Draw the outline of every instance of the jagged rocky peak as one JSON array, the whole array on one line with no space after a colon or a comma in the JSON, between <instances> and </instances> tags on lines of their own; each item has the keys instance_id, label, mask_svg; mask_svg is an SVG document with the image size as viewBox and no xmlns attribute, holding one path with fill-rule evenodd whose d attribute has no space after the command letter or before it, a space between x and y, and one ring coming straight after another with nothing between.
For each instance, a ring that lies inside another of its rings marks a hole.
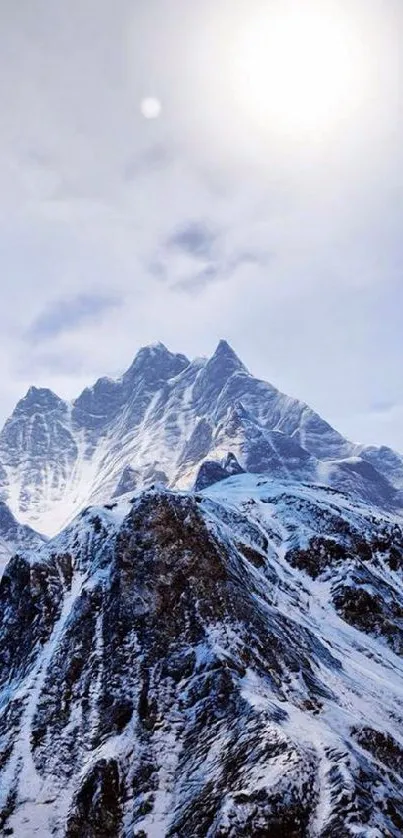
<instances>
[{"instance_id":1,"label":"jagged rocky peak","mask_svg":"<svg viewBox=\"0 0 403 838\"><path fill-rule=\"evenodd\" d=\"M247 370L245 366L228 342L224 339L220 339L215 351L211 359L211 363L216 363L226 364L228 368L232 367L234 369L241 369L247 373Z\"/></svg>"},{"instance_id":2,"label":"jagged rocky peak","mask_svg":"<svg viewBox=\"0 0 403 838\"><path fill-rule=\"evenodd\" d=\"M248 373L248 370L227 341L222 339L220 340L214 353L208 361L206 367L206 372L211 377L217 375L221 378L229 378L236 372Z\"/></svg>"},{"instance_id":3,"label":"jagged rocky peak","mask_svg":"<svg viewBox=\"0 0 403 838\"><path fill-rule=\"evenodd\" d=\"M66 402L48 388L39 388L31 386L24 397L18 402L14 411L14 415L23 414L46 413L57 411L65 412L67 408Z\"/></svg>"},{"instance_id":4,"label":"jagged rocky peak","mask_svg":"<svg viewBox=\"0 0 403 838\"><path fill-rule=\"evenodd\" d=\"M138 376L142 376L148 383L155 383L175 377L185 369L190 363L189 359L183 354L170 352L162 343L158 342L147 346L140 349L135 357L133 362L122 378L122 382L126 384Z\"/></svg>"},{"instance_id":5,"label":"jagged rocky peak","mask_svg":"<svg viewBox=\"0 0 403 838\"><path fill-rule=\"evenodd\" d=\"M212 406L232 376L236 374L241 374L248 375L248 371L226 340L220 340L215 352L207 362L197 379L194 390L194 398L205 406Z\"/></svg>"},{"instance_id":6,"label":"jagged rocky peak","mask_svg":"<svg viewBox=\"0 0 403 838\"><path fill-rule=\"evenodd\" d=\"M74 402L74 417L80 424L84 424L91 428L100 427L117 416L130 397L134 388L142 384L156 388L164 382L180 373L189 365L189 361L184 355L171 353L161 342L141 348L137 354L132 364L120 379L115 380L108 377L103 377L98 380L93 387L86 388L80 396Z\"/></svg>"},{"instance_id":7,"label":"jagged rocky peak","mask_svg":"<svg viewBox=\"0 0 403 838\"><path fill-rule=\"evenodd\" d=\"M120 386L118 382L108 377L100 377L92 387L87 387L73 403L75 408L79 410L108 412L108 408L114 406L119 395Z\"/></svg>"},{"instance_id":8,"label":"jagged rocky peak","mask_svg":"<svg viewBox=\"0 0 403 838\"><path fill-rule=\"evenodd\" d=\"M125 391L120 381L116 381L108 377L102 377L97 381L93 387L85 388L79 397L73 402L72 420L79 428L84 427L89 433L102 434L109 423L118 417L125 403Z\"/></svg>"}]
</instances>

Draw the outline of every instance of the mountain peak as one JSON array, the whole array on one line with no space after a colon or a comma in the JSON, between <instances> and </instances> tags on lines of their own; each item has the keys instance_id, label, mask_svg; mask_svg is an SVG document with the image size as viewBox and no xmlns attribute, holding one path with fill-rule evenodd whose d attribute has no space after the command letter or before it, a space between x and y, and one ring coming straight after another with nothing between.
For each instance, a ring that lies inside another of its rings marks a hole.
<instances>
[{"instance_id":1,"label":"mountain peak","mask_svg":"<svg viewBox=\"0 0 403 838\"><path fill-rule=\"evenodd\" d=\"M208 360L201 372L198 378L193 392L194 398L199 406L199 411L210 409L214 409L216 401L232 377L238 373L242 373L248 375L248 371L226 340L220 340L214 353Z\"/></svg>"},{"instance_id":2,"label":"mountain peak","mask_svg":"<svg viewBox=\"0 0 403 838\"><path fill-rule=\"evenodd\" d=\"M19 401L14 412L27 411L31 412L36 410L47 411L63 408L67 404L56 394L51 390L47 388L39 388L35 386L31 386L24 397Z\"/></svg>"},{"instance_id":3,"label":"mountain peak","mask_svg":"<svg viewBox=\"0 0 403 838\"><path fill-rule=\"evenodd\" d=\"M155 361L159 358L166 357L164 358L175 357L175 354L170 351L162 342L154 342L141 347L138 351L135 356L133 363L134 363L139 359L152 359Z\"/></svg>"},{"instance_id":4,"label":"mountain peak","mask_svg":"<svg viewBox=\"0 0 403 838\"><path fill-rule=\"evenodd\" d=\"M234 367L234 371L238 369L246 372L247 370L245 366L230 345L225 339L221 339L218 344L215 351L210 360L211 361L218 361Z\"/></svg>"},{"instance_id":5,"label":"mountain peak","mask_svg":"<svg viewBox=\"0 0 403 838\"><path fill-rule=\"evenodd\" d=\"M163 354L164 355L169 355L171 354L167 347L160 341L156 341L158 342L153 342L142 347L138 351L137 355L150 355L154 356Z\"/></svg>"},{"instance_id":6,"label":"mountain peak","mask_svg":"<svg viewBox=\"0 0 403 838\"><path fill-rule=\"evenodd\" d=\"M150 344L140 348L135 357L132 364L123 376L123 380L129 379L140 372L153 379L157 379L161 378L166 379L173 377L180 373L185 367L189 365L189 360L185 355L172 353L163 343L159 342Z\"/></svg>"}]
</instances>

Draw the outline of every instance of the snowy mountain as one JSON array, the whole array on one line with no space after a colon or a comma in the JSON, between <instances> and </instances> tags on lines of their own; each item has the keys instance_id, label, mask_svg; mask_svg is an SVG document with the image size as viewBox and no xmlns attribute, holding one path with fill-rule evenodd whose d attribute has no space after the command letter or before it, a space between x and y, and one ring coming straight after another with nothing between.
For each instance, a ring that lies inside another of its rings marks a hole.
<instances>
[{"instance_id":1,"label":"snowy mountain","mask_svg":"<svg viewBox=\"0 0 403 838\"><path fill-rule=\"evenodd\" d=\"M219 463L230 454L234 455L242 469L255 473L267 472L277 479L309 481L348 490L358 499L377 504L386 510L403 508L403 457L389 449L357 446L347 441L306 405L281 393L275 388L251 375L227 343L222 340L211 358L189 361L184 355L171 353L161 343L141 349L127 372L117 381L102 377L72 403L65 402L49 390L32 387L19 403L0 434L0 493L18 520L49 535L55 534L84 507L154 483L161 483L171 487L190 488L195 482L201 464L206 460Z\"/></svg>"},{"instance_id":2,"label":"snowy mountain","mask_svg":"<svg viewBox=\"0 0 403 838\"><path fill-rule=\"evenodd\" d=\"M252 376L223 340L211 358L192 361L159 345L143 348L121 380L101 379L70 405L48 390L29 388L0 434L0 556L15 552L0 579L0 834L31 838L249 838L397 838L403 834L403 457L389 449L358 446L346 440L308 407ZM64 522L68 525L47 543L29 525L48 533L60 531Z\"/></svg>"},{"instance_id":3,"label":"snowy mountain","mask_svg":"<svg viewBox=\"0 0 403 838\"><path fill-rule=\"evenodd\" d=\"M210 464L202 465L202 479L226 478L194 492L173 492L162 487L128 495L105 506L84 510L66 530L42 548L11 559L0 583L0 831L5 835L65 838L239 838L330 838L402 836L403 825L403 519L333 488L243 473L232 456L214 474ZM169 402L154 401L154 420L182 440L190 419L168 425L185 371L165 386ZM312 443L319 420L299 417L289 456L298 462L304 455L308 471L313 454L301 455L303 428ZM57 422L74 424L64 407L53 401L47 426L53 441L65 439ZM206 363L197 388L189 369L185 401L191 414L196 397L206 393ZM227 407L207 383L217 411L217 429L227 422ZM251 379L249 387L256 394L268 387ZM330 430L329 449L335 454L336 437ZM251 414L251 397L246 418L241 414L242 429ZM151 403L143 399L143 417ZM259 417L262 429L269 412Z\"/></svg>"}]
</instances>

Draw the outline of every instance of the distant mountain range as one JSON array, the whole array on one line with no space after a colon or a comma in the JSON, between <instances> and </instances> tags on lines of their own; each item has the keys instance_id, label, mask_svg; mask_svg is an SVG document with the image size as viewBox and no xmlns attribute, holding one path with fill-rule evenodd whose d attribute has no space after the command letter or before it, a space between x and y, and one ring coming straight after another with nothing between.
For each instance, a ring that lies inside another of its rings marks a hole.
<instances>
[{"instance_id":1,"label":"distant mountain range","mask_svg":"<svg viewBox=\"0 0 403 838\"><path fill-rule=\"evenodd\" d=\"M101 378L70 404L49 390L31 387L6 423L0 435L0 494L18 520L47 535L54 535L84 507L154 483L160 483L172 488L189 488L194 484L201 464L207 460L219 463L232 453L244 471L269 474L274 478L308 481L340 488L386 509L403 508L403 457L390 449L355 445L347 440L305 404L288 396L250 374L227 342L221 341L212 357L189 361L183 354L173 354L161 344L145 347L138 352L131 366L120 379Z\"/></svg>"}]
</instances>

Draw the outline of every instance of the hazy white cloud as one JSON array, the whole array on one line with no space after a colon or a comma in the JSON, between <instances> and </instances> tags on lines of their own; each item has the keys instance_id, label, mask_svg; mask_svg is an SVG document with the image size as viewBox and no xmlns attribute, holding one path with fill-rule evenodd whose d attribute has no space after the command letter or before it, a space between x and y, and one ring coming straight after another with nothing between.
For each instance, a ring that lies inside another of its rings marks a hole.
<instances>
[{"instance_id":1,"label":"hazy white cloud","mask_svg":"<svg viewBox=\"0 0 403 838\"><path fill-rule=\"evenodd\" d=\"M45 341L55 339L63 333L75 331L89 321L98 320L102 314L114 307L119 306L120 301L115 298L86 293L77 295L67 299L63 298L46 307L31 324L25 337L28 343Z\"/></svg>"},{"instance_id":2,"label":"hazy white cloud","mask_svg":"<svg viewBox=\"0 0 403 838\"><path fill-rule=\"evenodd\" d=\"M69 398L98 375L120 373L141 344L158 340L190 356L211 352L219 337L226 337L253 371L307 401L351 437L403 447L401 363L403 339L399 316L403 305L402 271L403 161L401 46L403 39L403 10L396 0L338 0L359 25L368 48L371 88L356 112L321 142L283 141L251 119L238 103L228 77L227 51L238 25L261 4L261 0L208 0L200 5L179 0L116 0L72 0L67 4L8 0L3 3L0 37L0 254L2 273L2 303L0 409L3 418L30 383L48 385ZM151 95L163 104L158 119L143 119L140 104Z\"/></svg>"}]
</instances>

